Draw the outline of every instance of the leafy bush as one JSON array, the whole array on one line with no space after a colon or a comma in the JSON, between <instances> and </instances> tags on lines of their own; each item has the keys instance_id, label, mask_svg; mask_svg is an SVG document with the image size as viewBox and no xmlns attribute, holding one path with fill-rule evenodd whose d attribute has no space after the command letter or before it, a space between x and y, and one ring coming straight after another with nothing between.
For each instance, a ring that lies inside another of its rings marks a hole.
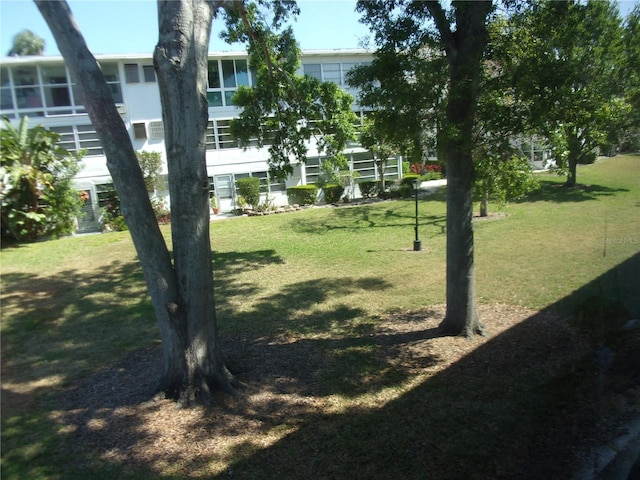
<instances>
[{"instance_id":1,"label":"leafy bush","mask_svg":"<svg viewBox=\"0 0 640 480\"><path fill-rule=\"evenodd\" d=\"M413 190L414 186L414 182L422 177L418 174L408 174L403 177L400 182L401 185L411 187Z\"/></svg>"},{"instance_id":2,"label":"leafy bush","mask_svg":"<svg viewBox=\"0 0 640 480\"><path fill-rule=\"evenodd\" d=\"M146 189L148 193L152 194L158 188L158 172L162 164L162 157L159 152L139 151L135 153L142 170Z\"/></svg>"},{"instance_id":3,"label":"leafy bush","mask_svg":"<svg viewBox=\"0 0 640 480\"><path fill-rule=\"evenodd\" d=\"M102 222L104 231L124 231L129 230L120 209L120 202L119 197L116 192L113 190L104 193L104 199L102 205Z\"/></svg>"},{"instance_id":4,"label":"leafy bush","mask_svg":"<svg viewBox=\"0 0 640 480\"><path fill-rule=\"evenodd\" d=\"M260 179L257 177L248 177L244 178L240 178L236 180L239 195L243 197L247 204L249 204L252 208L256 208L260 202Z\"/></svg>"},{"instance_id":5,"label":"leafy bush","mask_svg":"<svg viewBox=\"0 0 640 480\"><path fill-rule=\"evenodd\" d=\"M294 203L305 205L311 205L315 204L317 196L317 187L314 185L302 185L298 186L287 187L287 195L290 200Z\"/></svg>"},{"instance_id":6,"label":"leafy bush","mask_svg":"<svg viewBox=\"0 0 640 480\"><path fill-rule=\"evenodd\" d=\"M75 219L80 213L84 201L73 186L73 177L80 169L80 162L83 152L71 153L58 145L59 135L40 126L28 129L28 117L23 117L18 128L14 128L7 118L3 118L4 126L1 130L0 187L1 210L0 221L0 230L3 237L9 237L19 241L31 241L46 235L58 235L71 233L75 226Z\"/></svg>"},{"instance_id":7,"label":"leafy bush","mask_svg":"<svg viewBox=\"0 0 640 480\"><path fill-rule=\"evenodd\" d=\"M419 175L423 181L435 180L443 178L443 170L441 165L437 164L429 164L415 163L410 166L410 171L412 174Z\"/></svg>"},{"instance_id":8,"label":"leafy bush","mask_svg":"<svg viewBox=\"0 0 640 480\"><path fill-rule=\"evenodd\" d=\"M360 190L361 195L365 198L369 198L373 197L377 195L379 190L379 185L377 181L366 180L368 181L361 181L358 183Z\"/></svg>"},{"instance_id":9,"label":"leafy bush","mask_svg":"<svg viewBox=\"0 0 640 480\"><path fill-rule=\"evenodd\" d=\"M171 222L171 213L164 201L155 197L151 199L152 205L156 218L160 224L166 224Z\"/></svg>"},{"instance_id":10,"label":"leafy bush","mask_svg":"<svg viewBox=\"0 0 640 480\"><path fill-rule=\"evenodd\" d=\"M339 201L343 194L345 189L342 185L334 184L326 184L323 189L326 203L335 203Z\"/></svg>"}]
</instances>

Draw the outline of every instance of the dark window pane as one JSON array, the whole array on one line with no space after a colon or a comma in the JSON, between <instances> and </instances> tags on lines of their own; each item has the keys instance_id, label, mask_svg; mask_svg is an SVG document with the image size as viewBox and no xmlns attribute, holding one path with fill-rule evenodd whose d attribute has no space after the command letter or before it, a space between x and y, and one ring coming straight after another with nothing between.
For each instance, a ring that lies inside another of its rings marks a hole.
<instances>
[{"instance_id":1,"label":"dark window pane","mask_svg":"<svg viewBox=\"0 0 640 480\"><path fill-rule=\"evenodd\" d=\"M126 83L139 83L139 73L138 64L124 64L125 72L125 79Z\"/></svg>"},{"instance_id":2,"label":"dark window pane","mask_svg":"<svg viewBox=\"0 0 640 480\"><path fill-rule=\"evenodd\" d=\"M219 66L217 60L212 60L214 61L209 61L208 66L208 76L209 88L220 88L220 83Z\"/></svg>"},{"instance_id":3,"label":"dark window pane","mask_svg":"<svg viewBox=\"0 0 640 480\"><path fill-rule=\"evenodd\" d=\"M246 60L235 60L236 72L236 78L238 86L242 85L249 86L249 80L247 62Z\"/></svg>"},{"instance_id":4,"label":"dark window pane","mask_svg":"<svg viewBox=\"0 0 640 480\"><path fill-rule=\"evenodd\" d=\"M151 83L156 82L156 76L154 68L152 65L144 65L143 67L144 81L148 83Z\"/></svg>"},{"instance_id":5,"label":"dark window pane","mask_svg":"<svg viewBox=\"0 0 640 480\"><path fill-rule=\"evenodd\" d=\"M236 83L234 67L234 60L222 60L223 80L223 84L225 88L232 88L236 87Z\"/></svg>"}]
</instances>

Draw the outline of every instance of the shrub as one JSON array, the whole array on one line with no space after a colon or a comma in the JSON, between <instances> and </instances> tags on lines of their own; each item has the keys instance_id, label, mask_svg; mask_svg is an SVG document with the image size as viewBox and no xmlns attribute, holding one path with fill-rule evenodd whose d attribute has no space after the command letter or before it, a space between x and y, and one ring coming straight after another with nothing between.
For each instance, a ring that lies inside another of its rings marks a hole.
<instances>
[{"instance_id":1,"label":"shrub","mask_svg":"<svg viewBox=\"0 0 640 480\"><path fill-rule=\"evenodd\" d=\"M361 195L365 198L369 198L373 197L377 195L379 189L377 181L368 180L366 181L360 181L358 184L360 189Z\"/></svg>"},{"instance_id":2,"label":"shrub","mask_svg":"<svg viewBox=\"0 0 640 480\"><path fill-rule=\"evenodd\" d=\"M2 152L0 191L0 231L3 237L9 237L18 241L32 241L46 235L63 235L73 231L76 217L80 214L84 202L73 186L73 178L80 169L80 162L84 152L71 153L58 144L60 136L40 125L32 128L28 128L29 117L23 117L18 128L14 128L7 118L3 118L4 125L0 130L0 148Z\"/></svg>"},{"instance_id":3,"label":"shrub","mask_svg":"<svg viewBox=\"0 0 640 480\"><path fill-rule=\"evenodd\" d=\"M423 181L435 180L443 178L443 170L441 165L437 164L429 164L415 163L410 166L410 172L416 175L420 175Z\"/></svg>"},{"instance_id":4,"label":"shrub","mask_svg":"<svg viewBox=\"0 0 640 480\"><path fill-rule=\"evenodd\" d=\"M247 204L251 205L252 208L256 208L260 202L260 179L257 177L249 177L245 178L241 178L236 181L239 195L243 197Z\"/></svg>"},{"instance_id":5,"label":"shrub","mask_svg":"<svg viewBox=\"0 0 640 480\"><path fill-rule=\"evenodd\" d=\"M317 187L314 185L302 185L298 186L287 187L287 195L290 200L294 203L305 205L311 205L315 204L317 196Z\"/></svg>"},{"instance_id":6,"label":"shrub","mask_svg":"<svg viewBox=\"0 0 640 480\"><path fill-rule=\"evenodd\" d=\"M344 188L342 185L332 184L326 184L323 189L326 203L335 203L339 201L342 196L344 192Z\"/></svg>"},{"instance_id":7,"label":"shrub","mask_svg":"<svg viewBox=\"0 0 640 480\"><path fill-rule=\"evenodd\" d=\"M415 181L421 178L421 176L417 174L410 174L406 175L401 179L400 184L403 186L408 186L412 188L413 190Z\"/></svg>"},{"instance_id":8,"label":"shrub","mask_svg":"<svg viewBox=\"0 0 640 480\"><path fill-rule=\"evenodd\" d=\"M104 231L124 231L128 229L120 208L120 202L119 197L114 189L110 191L104 192L102 204L102 214L101 219Z\"/></svg>"},{"instance_id":9,"label":"shrub","mask_svg":"<svg viewBox=\"0 0 640 480\"><path fill-rule=\"evenodd\" d=\"M157 219L158 223L162 224L166 224L171 222L171 213L164 201L155 197L151 199L152 207L154 211L156 219Z\"/></svg>"}]
</instances>

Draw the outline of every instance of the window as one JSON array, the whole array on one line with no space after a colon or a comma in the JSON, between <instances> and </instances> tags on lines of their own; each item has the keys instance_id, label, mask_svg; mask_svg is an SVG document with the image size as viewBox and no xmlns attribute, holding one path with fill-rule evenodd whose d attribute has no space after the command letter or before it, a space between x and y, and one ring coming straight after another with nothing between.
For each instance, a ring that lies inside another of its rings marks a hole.
<instances>
[{"instance_id":1,"label":"window","mask_svg":"<svg viewBox=\"0 0 640 480\"><path fill-rule=\"evenodd\" d=\"M80 150L85 150L85 156L93 156L102 155L104 152L95 128L90 124L76 125L51 127L50 130L60 134L59 145L69 151L74 152Z\"/></svg>"},{"instance_id":2,"label":"window","mask_svg":"<svg viewBox=\"0 0 640 480\"><path fill-rule=\"evenodd\" d=\"M106 81L111 92L113 97L114 103L123 103L123 99L121 87L119 78L118 69L118 65L115 63L111 63L107 62L101 64L101 68Z\"/></svg>"},{"instance_id":3,"label":"window","mask_svg":"<svg viewBox=\"0 0 640 480\"><path fill-rule=\"evenodd\" d=\"M208 121L205 139L206 143L206 150L213 150L217 149L216 142L214 121Z\"/></svg>"},{"instance_id":4,"label":"window","mask_svg":"<svg viewBox=\"0 0 640 480\"><path fill-rule=\"evenodd\" d=\"M0 109L4 115L6 110L13 110L14 108L11 86L9 74L9 69L5 67L0 67Z\"/></svg>"},{"instance_id":5,"label":"window","mask_svg":"<svg viewBox=\"0 0 640 480\"><path fill-rule=\"evenodd\" d=\"M3 66L0 70L0 108L2 114L10 117L23 116L53 116L85 113L84 102L79 88L72 82L64 64L60 63L56 64L48 62L40 66L32 65L22 65L11 67ZM117 64L112 62L100 65L115 103L122 103L122 93L118 73Z\"/></svg>"},{"instance_id":6,"label":"window","mask_svg":"<svg viewBox=\"0 0 640 480\"><path fill-rule=\"evenodd\" d=\"M149 126L150 138L153 139L163 139L164 137L164 132L163 123L164 122L160 121L149 122Z\"/></svg>"},{"instance_id":7,"label":"window","mask_svg":"<svg viewBox=\"0 0 640 480\"><path fill-rule=\"evenodd\" d=\"M124 66L125 76L125 80L127 84L134 83L140 83L139 75L138 64L125 64Z\"/></svg>"},{"instance_id":8,"label":"window","mask_svg":"<svg viewBox=\"0 0 640 480\"><path fill-rule=\"evenodd\" d=\"M231 120L217 120L217 129L216 129L218 140L218 147L221 149L238 148L238 143L232 135L230 130Z\"/></svg>"},{"instance_id":9,"label":"window","mask_svg":"<svg viewBox=\"0 0 640 480\"><path fill-rule=\"evenodd\" d=\"M226 119L222 120L209 120L206 132L206 150L226 149L239 148L239 144L236 138L231 133L230 127L231 123L231 119Z\"/></svg>"},{"instance_id":10,"label":"window","mask_svg":"<svg viewBox=\"0 0 640 480\"><path fill-rule=\"evenodd\" d=\"M135 123L133 124L134 134L134 138L137 139L147 139L147 135L145 123Z\"/></svg>"},{"instance_id":11,"label":"window","mask_svg":"<svg viewBox=\"0 0 640 480\"><path fill-rule=\"evenodd\" d=\"M46 107L55 109L57 114L68 114L73 112L70 108L60 110L55 107L71 107L72 105L70 90L65 65L58 65L56 66L47 66L41 67L41 73L45 103Z\"/></svg>"},{"instance_id":12,"label":"window","mask_svg":"<svg viewBox=\"0 0 640 480\"><path fill-rule=\"evenodd\" d=\"M242 59L229 60L210 60L208 66L208 85L209 89L207 95L209 107L233 106L232 98L238 86L250 86L251 84L247 61Z\"/></svg>"},{"instance_id":13,"label":"window","mask_svg":"<svg viewBox=\"0 0 640 480\"><path fill-rule=\"evenodd\" d=\"M303 65L303 70L304 74L310 76L319 80L320 81L322 81L322 71L321 64L307 64Z\"/></svg>"},{"instance_id":14,"label":"window","mask_svg":"<svg viewBox=\"0 0 640 480\"><path fill-rule=\"evenodd\" d=\"M26 66L24 67L19 67L13 70L13 75L16 100L18 109L37 109L43 106L40 94L37 70L35 66ZM40 116L44 113L39 112Z\"/></svg>"},{"instance_id":15,"label":"window","mask_svg":"<svg viewBox=\"0 0 640 480\"><path fill-rule=\"evenodd\" d=\"M85 125L78 125L76 126L79 148L85 150L87 156L103 155L104 153L102 146L94 127L90 123Z\"/></svg>"},{"instance_id":16,"label":"window","mask_svg":"<svg viewBox=\"0 0 640 480\"><path fill-rule=\"evenodd\" d=\"M60 135L58 143L59 145L69 151L76 151L79 149L77 144L73 126L60 126L58 127L51 127L50 130Z\"/></svg>"},{"instance_id":17,"label":"window","mask_svg":"<svg viewBox=\"0 0 640 480\"><path fill-rule=\"evenodd\" d=\"M326 63L322 65L323 75L323 80L326 82L332 82L338 85L342 85L340 63Z\"/></svg>"},{"instance_id":18,"label":"window","mask_svg":"<svg viewBox=\"0 0 640 480\"><path fill-rule=\"evenodd\" d=\"M315 184L319 176L320 170L321 161L319 157L309 157L305 163L306 179L306 184Z\"/></svg>"},{"instance_id":19,"label":"window","mask_svg":"<svg viewBox=\"0 0 640 480\"><path fill-rule=\"evenodd\" d=\"M372 152L363 152L361 153L354 153L352 156L353 171L360 173L360 179L365 180L372 180L376 179L376 166L375 161L372 156Z\"/></svg>"},{"instance_id":20,"label":"window","mask_svg":"<svg viewBox=\"0 0 640 480\"><path fill-rule=\"evenodd\" d=\"M142 68L143 70L144 82L148 83L152 83L156 82L156 74L153 65L143 65Z\"/></svg>"}]
</instances>

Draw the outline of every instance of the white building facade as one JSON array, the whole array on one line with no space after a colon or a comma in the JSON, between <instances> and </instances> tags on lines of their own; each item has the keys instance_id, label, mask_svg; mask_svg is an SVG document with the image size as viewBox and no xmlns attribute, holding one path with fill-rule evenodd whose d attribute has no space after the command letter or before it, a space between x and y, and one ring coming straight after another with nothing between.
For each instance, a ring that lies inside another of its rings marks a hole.
<instances>
[{"instance_id":1,"label":"white building facade","mask_svg":"<svg viewBox=\"0 0 640 480\"><path fill-rule=\"evenodd\" d=\"M80 93L73 83L61 57L44 57L3 57L0 63L0 114L17 126L23 116L30 116L30 126L41 125L60 134L62 146L71 151L84 150L83 168L75 179L76 187L87 192L89 198L79 230L98 229L101 206L107 193L114 190L102 146L83 105ZM294 163L294 173L281 183L268 178L268 148L241 149L230 133L230 123L241 111L233 105L232 96L239 85L253 86L253 76L248 67L247 55L240 52L219 52L209 54L209 82L207 95L209 102L209 123L206 140L206 161L210 183L210 194L223 212L233 210L237 204L236 179L253 176L261 178L262 199L276 205L288 204L286 187L316 183L323 157L311 141L306 164ZM157 196L168 198L166 159L160 98L151 54L133 55L102 55L96 57L113 94L114 101L129 132L135 151L158 151L164 159L160 174L160 186ZM303 51L300 73L313 76L321 80L334 82L349 92L345 76L352 67L372 61L372 54L364 50ZM372 153L353 143L344 153L349 160L349 167L362 180L379 180ZM387 162L385 178L396 179L402 176L401 158ZM362 120L364 113L355 101L352 108ZM355 98L357 92L349 91Z\"/></svg>"}]
</instances>

